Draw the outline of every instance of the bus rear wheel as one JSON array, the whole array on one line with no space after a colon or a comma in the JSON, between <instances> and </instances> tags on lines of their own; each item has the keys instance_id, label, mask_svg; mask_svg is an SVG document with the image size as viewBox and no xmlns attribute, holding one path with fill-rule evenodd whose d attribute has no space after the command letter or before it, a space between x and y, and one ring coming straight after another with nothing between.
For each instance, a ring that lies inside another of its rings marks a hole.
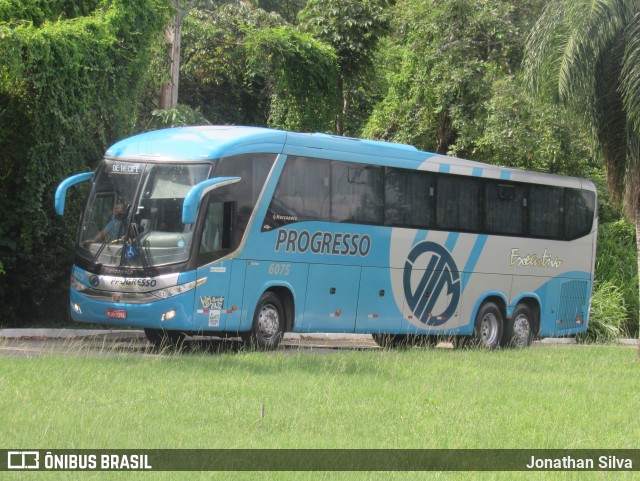
<instances>
[{"instance_id":1,"label":"bus rear wheel","mask_svg":"<svg viewBox=\"0 0 640 481\"><path fill-rule=\"evenodd\" d=\"M528 347L532 342L534 334L534 319L530 308L524 304L518 304L516 307L510 320L506 323L504 333L502 344L507 347L522 348Z\"/></svg>"},{"instance_id":2,"label":"bus rear wheel","mask_svg":"<svg viewBox=\"0 0 640 481\"><path fill-rule=\"evenodd\" d=\"M284 334L285 320L284 310L281 300L275 293L268 291L262 295L256 307L253 318L252 329L248 332L242 334L242 338L247 346L253 349L262 350L271 350L277 348Z\"/></svg>"},{"instance_id":3,"label":"bus rear wheel","mask_svg":"<svg viewBox=\"0 0 640 481\"><path fill-rule=\"evenodd\" d=\"M496 349L500 344L502 336L504 322L502 312L498 306L493 302L487 302L481 306L476 316L473 338L474 343L490 350Z\"/></svg>"}]
</instances>

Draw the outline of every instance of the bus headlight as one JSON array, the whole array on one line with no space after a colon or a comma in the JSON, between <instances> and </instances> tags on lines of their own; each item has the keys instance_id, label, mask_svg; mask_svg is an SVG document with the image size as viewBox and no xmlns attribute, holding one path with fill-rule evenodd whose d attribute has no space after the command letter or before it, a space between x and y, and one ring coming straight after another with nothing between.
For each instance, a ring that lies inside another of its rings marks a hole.
<instances>
[{"instance_id":1,"label":"bus headlight","mask_svg":"<svg viewBox=\"0 0 640 481\"><path fill-rule=\"evenodd\" d=\"M198 280L187 283L169 287L150 292L150 294L161 299L169 298L189 291L204 283L206 281L206 277Z\"/></svg>"},{"instance_id":2,"label":"bus headlight","mask_svg":"<svg viewBox=\"0 0 640 481\"><path fill-rule=\"evenodd\" d=\"M70 282L71 283L71 287L80 292L87 290L89 287L85 285L78 280L74 277L72 275Z\"/></svg>"}]
</instances>

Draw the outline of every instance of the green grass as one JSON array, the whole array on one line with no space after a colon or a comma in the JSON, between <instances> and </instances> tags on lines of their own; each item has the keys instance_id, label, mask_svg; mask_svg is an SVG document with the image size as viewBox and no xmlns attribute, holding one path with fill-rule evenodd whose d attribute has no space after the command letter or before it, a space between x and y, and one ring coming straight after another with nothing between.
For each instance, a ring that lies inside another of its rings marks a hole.
<instances>
[{"instance_id":1,"label":"green grass","mask_svg":"<svg viewBox=\"0 0 640 481\"><path fill-rule=\"evenodd\" d=\"M3 414L0 447L37 449L164 448L640 448L640 363L635 349L612 346L557 346L493 352L473 350L342 351L325 355L308 350L155 356L120 355L101 357L82 355L27 358L2 358L0 365L0 410ZM638 473L350 473L346 477L355 479L638 479ZM280 473L277 477L264 473L194 473L189 479L343 479L344 473ZM112 473L76 473L81 479L186 479L183 473ZM69 473L30 473L29 478L68 479Z\"/></svg>"}]
</instances>

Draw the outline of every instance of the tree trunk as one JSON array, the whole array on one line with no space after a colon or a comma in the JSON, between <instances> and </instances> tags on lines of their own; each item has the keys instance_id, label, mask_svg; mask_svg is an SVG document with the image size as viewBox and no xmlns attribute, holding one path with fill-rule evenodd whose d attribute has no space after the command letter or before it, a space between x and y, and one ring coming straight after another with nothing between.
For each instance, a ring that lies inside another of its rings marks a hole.
<instances>
[{"instance_id":1,"label":"tree trunk","mask_svg":"<svg viewBox=\"0 0 640 481\"><path fill-rule=\"evenodd\" d=\"M178 97L181 37L182 21L187 11L187 9L180 6L178 0L174 0L174 5L177 10L176 15L165 31L167 42L167 53L170 64L170 79L161 87L160 100L160 109L176 109Z\"/></svg>"},{"instance_id":2,"label":"tree trunk","mask_svg":"<svg viewBox=\"0 0 640 481\"><path fill-rule=\"evenodd\" d=\"M344 83L341 77L339 83L338 91L340 96L340 102L336 119L336 134L340 136L344 136L344 125L345 115L347 107L347 99L344 90Z\"/></svg>"},{"instance_id":3,"label":"tree trunk","mask_svg":"<svg viewBox=\"0 0 640 481\"><path fill-rule=\"evenodd\" d=\"M640 195L638 195L636 199L635 206L635 211L636 237L637 251L638 261L639 283L639 291L638 293L640 297ZM640 357L640 333L639 331L638 342L638 357ZM640 323L640 318L638 322ZM640 324L639 328L640 330Z\"/></svg>"},{"instance_id":4,"label":"tree trunk","mask_svg":"<svg viewBox=\"0 0 640 481\"><path fill-rule=\"evenodd\" d=\"M448 110L445 110L440 118L438 136L436 149L436 153L446 155L446 154L451 143L452 132L451 127L452 122Z\"/></svg>"}]
</instances>

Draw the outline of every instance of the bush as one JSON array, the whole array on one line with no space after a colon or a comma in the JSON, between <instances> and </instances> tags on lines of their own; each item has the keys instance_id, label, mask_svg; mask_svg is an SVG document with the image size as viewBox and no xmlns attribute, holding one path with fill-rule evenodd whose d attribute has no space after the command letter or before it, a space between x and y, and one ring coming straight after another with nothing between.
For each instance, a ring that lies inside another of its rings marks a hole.
<instances>
[{"instance_id":1,"label":"bush","mask_svg":"<svg viewBox=\"0 0 640 481\"><path fill-rule=\"evenodd\" d=\"M210 123L198 109L194 109L187 105L179 104L173 109L156 109L151 114L151 120L148 126L150 131L151 130L174 127L190 126L195 125L208 125Z\"/></svg>"},{"instance_id":2,"label":"bush","mask_svg":"<svg viewBox=\"0 0 640 481\"><path fill-rule=\"evenodd\" d=\"M81 200L77 193L68 201L65 217L59 218L53 214L53 192L61 180L72 174L92 169L106 147L115 140L132 132L144 74L152 44L160 39L171 13L171 2L167 0L108 0L81 2L36 0L0 2L0 154L0 256L0 326L18 325L39 320L59 320L64 317L68 296L68 282Z\"/></svg>"},{"instance_id":3,"label":"bush","mask_svg":"<svg viewBox=\"0 0 640 481\"><path fill-rule=\"evenodd\" d=\"M635 235L635 225L624 220L614 222L602 224L599 229L599 235L597 248L594 296L599 292L603 294L609 289L615 295L620 294L621 300L625 307L624 311L626 316L621 325L622 334L638 337L638 308L639 300L637 251ZM609 286L615 286L615 294ZM619 304L617 311L622 312ZM617 317L617 312L611 314Z\"/></svg>"},{"instance_id":4,"label":"bush","mask_svg":"<svg viewBox=\"0 0 640 481\"><path fill-rule=\"evenodd\" d=\"M582 339L586 341L601 342L608 342L627 334L626 329L626 324L628 317L623 290L618 286L609 281L606 281L597 285L592 298L588 330Z\"/></svg>"}]
</instances>

